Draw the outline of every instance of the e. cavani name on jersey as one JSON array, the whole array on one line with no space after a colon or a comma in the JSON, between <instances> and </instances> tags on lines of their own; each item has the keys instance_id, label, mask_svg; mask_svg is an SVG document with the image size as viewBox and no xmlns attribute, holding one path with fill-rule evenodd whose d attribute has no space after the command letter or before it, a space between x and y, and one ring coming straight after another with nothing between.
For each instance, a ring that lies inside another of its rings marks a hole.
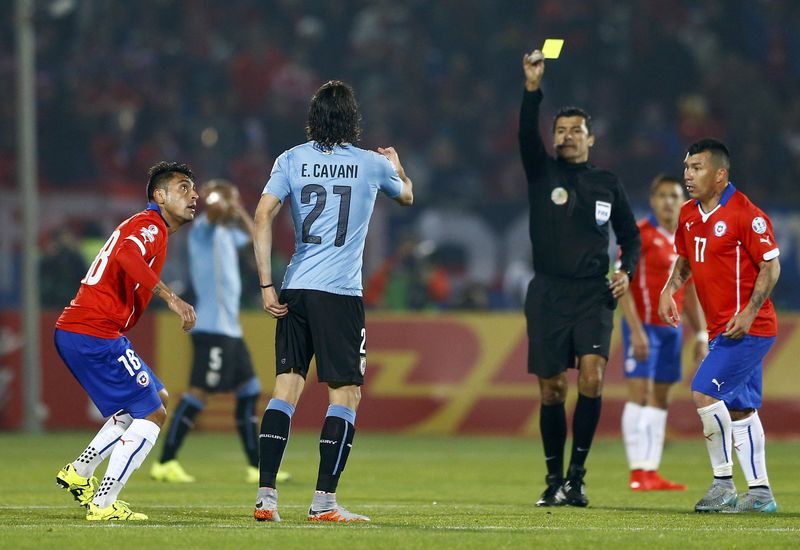
<instances>
[{"instance_id":1,"label":"e. cavani name on jersey","mask_svg":"<svg viewBox=\"0 0 800 550\"><path fill-rule=\"evenodd\" d=\"M322 164L316 163L312 164L306 163L302 163L300 167L300 177L327 178L353 179L358 178L358 169L360 167L356 164Z\"/></svg>"}]
</instances>

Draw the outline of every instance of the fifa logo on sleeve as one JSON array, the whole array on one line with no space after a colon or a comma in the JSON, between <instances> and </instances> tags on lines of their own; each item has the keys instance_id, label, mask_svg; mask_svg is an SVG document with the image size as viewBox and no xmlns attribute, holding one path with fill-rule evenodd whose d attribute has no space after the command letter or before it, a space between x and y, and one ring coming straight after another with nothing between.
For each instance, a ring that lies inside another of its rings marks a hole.
<instances>
[{"instance_id":1,"label":"fifa logo on sleeve","mask_svg":"<svg viewBox=\"0 0 800 550\"><path fill-rule=\"evenodd\" d=\"M148 227L144 227L140 229L140 233L142 238L145 243L150 242L155 242L155 237L158 233L158 228L152 224Z\"/></svg>"}]
</instances>

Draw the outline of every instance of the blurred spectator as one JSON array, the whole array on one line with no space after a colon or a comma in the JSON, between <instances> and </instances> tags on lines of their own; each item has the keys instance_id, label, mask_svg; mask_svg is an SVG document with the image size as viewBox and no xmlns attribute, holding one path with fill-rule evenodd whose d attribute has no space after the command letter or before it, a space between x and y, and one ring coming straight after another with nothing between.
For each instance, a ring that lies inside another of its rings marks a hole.
<instances>
[{"instance_id":1,"label":"blurred spectator","mask_svg":"<svg viewBox=\"0 0 800 550\"><path fill-rule=\"evenodd\" d=\"M85 261L76 235L68 227L53 232L49 237L41 256L40 265L40 287L41 299L43 307L61 308L66 307L75 296L78 289L77 282L84 278L89 266Z\"/></svg>"}]
</instances>

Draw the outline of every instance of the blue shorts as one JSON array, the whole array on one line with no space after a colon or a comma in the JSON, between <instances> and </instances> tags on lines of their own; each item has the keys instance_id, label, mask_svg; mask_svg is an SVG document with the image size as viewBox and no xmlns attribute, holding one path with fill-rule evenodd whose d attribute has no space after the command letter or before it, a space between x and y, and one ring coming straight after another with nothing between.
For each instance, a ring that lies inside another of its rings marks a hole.
<instances>
[{"instance_id":1,"label":"blue shorts","mask_svg":"<svg viewBox=\"0 0 800 550\"><path fill-rule=\"evenodd\" d=\"M622 326L625 355L624 372L626 378L643 378L652 379L658 383L674 383L679 381L682 376L681 358L682 346L682 331L681 327L662 326L646 324L643 325L648 337L649 347L649 354L646 361L640 362L634 359L631 341L631 334L628 324L623 320Z\"/></svg>"},{"instance_id":2,"label":"blue shorts","mask_svg":"<svg viewBox=\"0 0 800 550\"><path fill-rule=\"evenodd\" d=\"M88 394L103 416L107 417L123 409L135 418L144 418L162 406L159 391L165 387L140 356L134 351L130 341L125 336L114 339L100 338L56 329L54 337L55 347L65 364Z\"/></svg>"},{"instance_id":3,"label":"blue shorts","mask_svg":"<svg viewBox=\"0 0 800 550\"><path fill-rule=\"evenodd\" d=\"M762 337L747 335L738 340L718 335L709 344L709 352L698 368L691 385L692 390L722 400L729 409L737 410L756 409L760 408L762 401L762 360L775 341L775 337Z\"/></svg>"}]
</instances>

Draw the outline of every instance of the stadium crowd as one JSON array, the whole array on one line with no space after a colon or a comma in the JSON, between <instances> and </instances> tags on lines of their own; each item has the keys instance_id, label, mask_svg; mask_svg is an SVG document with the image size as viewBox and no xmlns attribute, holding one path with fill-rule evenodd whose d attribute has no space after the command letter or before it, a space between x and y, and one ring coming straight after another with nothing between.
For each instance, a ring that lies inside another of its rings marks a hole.
<instances>
[{"instance_id":1,"label":"stadium crowd","mask_svg":"<svg viewBox=\"0 0 800 550\"><path fill-rule=\"evenodd\" d=\"M194 0L149 0L140 2L40 2L37 14L37 75L41 187L44 192L91 190L99 194L140 199L147 167L162 157L189 162L201 178L226 177L238 184L246 203L254 207L276 155L301 140L309 95L325 80L337 77L354 85L364 116L364 147L396 145L415 181L416 213L376 211L378 243L368 245L365 274L372 285L366 300L373 306L453 308L511 305L531 257L525 231L526 189L515 136L522 88L519 57L551 36L567 40L561 59L549 63L543 110L545 122L563 103L578 104L592 113L599 138L592 162L620 175L634 204L645 205L648 184L655 172L680 172L685 145L709 134L724 139L734 153L733 179L757 204L800 207L800 36L800 6L792 0L671 1L553 0L497 5L490 2L354 0L321 3L283 0L207 3ZM0 177L0 190L15 187L14 18L0 20ZM282 241L291 246L291 231L287 226Z\"/></svg>"}]
</instances>

